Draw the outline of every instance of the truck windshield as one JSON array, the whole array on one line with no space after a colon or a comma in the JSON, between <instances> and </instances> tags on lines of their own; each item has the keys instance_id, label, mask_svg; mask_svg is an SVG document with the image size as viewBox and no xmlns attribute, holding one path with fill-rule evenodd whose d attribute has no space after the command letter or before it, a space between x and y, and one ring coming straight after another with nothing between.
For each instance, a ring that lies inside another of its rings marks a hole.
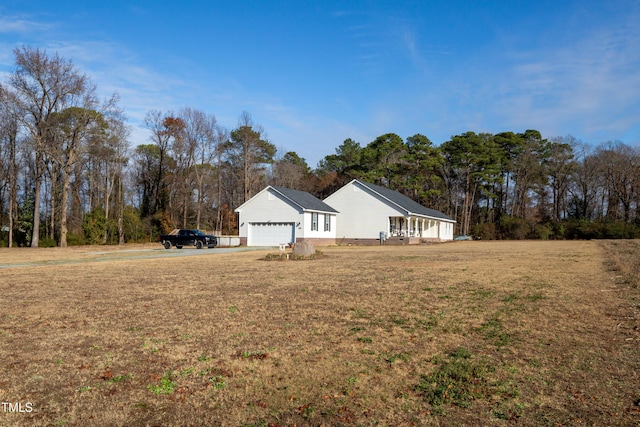
<instances>
[{"instance_id":1,"label":"truck windshield","mask_svg":"<svg viewBox=\"0 0 640 427\"><path fill-rule=\"evenodd\" d=\"M194 233L199 236L203 236L205 235L202 231L198 230L194 230Z\"/></svg>"}]
</instances>

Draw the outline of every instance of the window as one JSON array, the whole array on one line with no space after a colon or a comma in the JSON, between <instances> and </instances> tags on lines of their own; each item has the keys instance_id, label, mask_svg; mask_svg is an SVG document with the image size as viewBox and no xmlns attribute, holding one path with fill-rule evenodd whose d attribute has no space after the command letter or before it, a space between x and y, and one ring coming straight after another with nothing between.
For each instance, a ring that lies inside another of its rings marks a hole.
<instances>
[{"instance_id":1,"label":"window","mask_svg":"<svg viewBox=\"0 0 640 427\"><path fill-rule=\"evenodd\" d=\"M328 214L324 214L324 230L325 232L329 232L331 229L331 216Z\"/></svg>"},{"instance_id":2,"label":"window","mask_svg":"<svg viewBox=\"0 0 640 427\"><path fill-rule=\"evenodd\" d=\"M318 213L316 212L312 212L311 217L312 218L311 223L311 231L318 231Z\"/></svg>"}]
</instances>

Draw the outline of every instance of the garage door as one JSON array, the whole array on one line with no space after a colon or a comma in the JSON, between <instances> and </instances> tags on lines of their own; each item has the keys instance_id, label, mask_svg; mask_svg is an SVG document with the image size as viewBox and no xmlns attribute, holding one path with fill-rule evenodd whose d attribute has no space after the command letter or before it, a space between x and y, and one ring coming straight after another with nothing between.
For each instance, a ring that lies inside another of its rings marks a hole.
<instances>
[{"instance_id":1,"label":"garage door","mask_svg":"<svg viewBox=\"0 0 640 427\"><path fill-rule=\"evenodd\" d=\"M249 225L247 246L276 246L282 243L289 243L295 241L294 228L294 223L250 223Z\"/></svg>"}]
</instances>

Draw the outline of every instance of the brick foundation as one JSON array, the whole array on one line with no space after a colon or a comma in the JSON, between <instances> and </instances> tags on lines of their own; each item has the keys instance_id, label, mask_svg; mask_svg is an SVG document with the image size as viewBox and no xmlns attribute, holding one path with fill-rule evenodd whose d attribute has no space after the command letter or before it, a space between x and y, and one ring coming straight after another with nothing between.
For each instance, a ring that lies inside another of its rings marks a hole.
<instances>
[{"instance_id":1,"label":"brick foundation","mask_svg":"<svg viewBox=\"0 0 640 427\"><path fill-rule=\"evenodd\" d=\"M336 243L336 239L330 238L297 238L295 243L299 243L303 241L309 241L315 246L328 246L335 245Z\"/></svg>"}]
</instances>

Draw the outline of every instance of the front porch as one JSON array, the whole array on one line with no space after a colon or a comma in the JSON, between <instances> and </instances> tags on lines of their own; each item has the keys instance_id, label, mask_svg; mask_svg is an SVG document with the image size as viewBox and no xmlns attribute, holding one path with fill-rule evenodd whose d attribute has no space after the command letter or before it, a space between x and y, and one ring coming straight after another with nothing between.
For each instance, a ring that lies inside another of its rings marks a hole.
<instances>
[{"instance_id":1,"label":"front porch","mask_svg":"<svg viewBox=\"0 0 640 427\"><path fill-rule=\"evenodd\" d=\"M408 217L389 217L389 239L396 238L404 238L415 239L418 244L421 239L440 239L440 221L420 217L410 216Z\"/></svg>"}]
</instances>

